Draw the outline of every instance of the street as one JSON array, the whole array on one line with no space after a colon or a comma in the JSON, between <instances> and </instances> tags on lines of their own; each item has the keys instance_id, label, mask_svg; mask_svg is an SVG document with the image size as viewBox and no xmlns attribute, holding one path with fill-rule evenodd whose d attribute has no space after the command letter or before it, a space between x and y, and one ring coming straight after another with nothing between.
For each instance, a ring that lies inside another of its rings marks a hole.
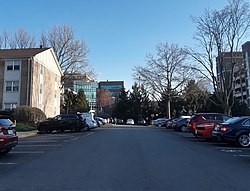
<instances>
[{"instance_id":1,"label":"street","mask_svg":"<svg viewBox=\"0 0 250 191\"><path fill-rule=\"evenodd\" d=\"M175 191L193 190L213 191L250 190L249 183L250 173L250 148L245 149L223 143L206 142L206 141L194 138L191 134L160 128L128 126L118 126L111 128L98 128L88 132L72 133L61 133L43 134L25 138L19 140L18 146L11 151L7 156L0 157L0 168L1 172L0 185L0 190L9 190L13 191L18 190L28 191L32 190L70 190L109 191L144 191L148 190L156 191L160 190Z\"/></svg>"}]
</instances>

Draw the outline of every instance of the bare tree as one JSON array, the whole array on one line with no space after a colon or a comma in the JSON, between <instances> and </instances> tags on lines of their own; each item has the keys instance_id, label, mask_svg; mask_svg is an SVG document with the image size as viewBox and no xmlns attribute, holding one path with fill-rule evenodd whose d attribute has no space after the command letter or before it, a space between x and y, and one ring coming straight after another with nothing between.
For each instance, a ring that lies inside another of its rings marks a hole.
<instances>
[{"instance_id":1,"label":"bare tree","mask_svg":"<svg viewBox=\"0 0 250 191\"><path fill-rule=\"evenodd\" d=\"M47 46L51 46L55 52L56 55L60 65L64 73L65 74L69 73L73 74L77 72L78 73L83 73L87 74L91 76L94 76L94 71L90 68L88 63L87 56L89 52L89 49L84 41L76 39L74 32L72 28L64 25L65 26L56 26L51 29L48 33L43 32L40 39L41 45L47 47ZM66 78L62 77L62 82L65 82Z\"/></svg>"},{"instance_id":2,"label":"bare tree","mask_svg":"<svg viewBox=\"0 0 250 191\"><path fill-rule=\"evenodd\" d=\"M181 91L182 87L187 80L190 79L192 72L189 68L189 66L185 64L186 58L186 54L184 50L180 48L175 44L171 44L167 43L162 43L157 46L156 47L157 54L156 57L151 54L147 55L147 66L136 66L134 69L134 78L141 83L142 83L149 93L153 98L159 101L164 94L167 98L168 102L168 109L167 114L170 119L170 103L174 95L173 92L177 92Z\"/></svg>"},{"instance_id":3,"label":"bare tree","mask_svg":"<svg viewBox=\"0 0 250 191\"><path fill-rule=\"evenodd\" d=\"M9 45L9 41L10 35L6 30L4 30L1 35L0 38L0 49L7 49Z\"/></svg>"},{"instance_id":4,"label":"bare tree","mask_svg":"<svg viewBox=\"0 0 250 191\"><path fill-rule=\"evenodd\" d=\"M36 43L35 38L33 35L29 34L28 33L25 29L21 28L15 33L14 34L14 39L16 43L17 47L17 48L21 49L28 48L32 48L36 47Z\"/></svg>"},{"instance_id":5,"label":"bare tree","mask_svg":"<svg viewBox=\"0 0 250 191\"><path fill-rule=\"evenodd\" d=\"M193 21L196 25L197 31L194 38L198 43L199 47L199 51L189 48L188 53L200 67L194 68L209 80L213 84L214 92L220 103L225 113L231 114L231 109L233 105L234 77L234 70L236 65L240 64L237 58L241 47L242 40L247 31L249 30L250 24L249 3L247 3L242 0L229 0L229 5L219 11L206 9L201 17L192 17ZM229 61L225 61L225 57L230 58Z\"/></svg>"},{"instance_id":6,"label":"bare tree","mask_svg":"<svg viewBox=\"0 0 250 191\"><path fill-rule=\"evenodd\" d=\"M0 47L6 49L10 48L13 49L20 48L18 49L30 48L34 48L36 45L36 41L34 36L28 33L25 29L21 28L19 30L12 35L11 33L8 33L5 29L2 33L0 39Z\"/></svg>"},{"instance_id":7,"label":"bare tree","mask_svg":"<svg viewBox=\"0 0 250 191\"><path fill-rule=\"evenodd\" d=\"M105 108L112 106L114 104L114 100L110 94L109 90L105 89L97 89L97 98L99 105L101 109L102 112L103 108L105 111Z\"/></svg>"}]
</instances>

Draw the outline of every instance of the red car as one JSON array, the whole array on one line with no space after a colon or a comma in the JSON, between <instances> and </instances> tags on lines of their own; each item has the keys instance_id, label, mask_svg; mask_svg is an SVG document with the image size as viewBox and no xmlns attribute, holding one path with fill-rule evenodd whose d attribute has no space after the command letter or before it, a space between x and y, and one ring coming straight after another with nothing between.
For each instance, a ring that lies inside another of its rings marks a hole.
<instances>
[{"instance_id":1,"label":"red car","mask_svg":"<svg viewBox=\"0 0 250 191\"><path fill-rule=\"evenodd\" d=\"M7 119L2 119L1 117L0 122L0 154L7 154L11 149L17 145L18 141L18 137L16 131L15 125L13 124L11 120Z\"/></svg>"},{"instance_id":2,"label":"red car","mask_svg":"<svg viewBox=\"0 0 250 191\"><path fill-rule=\"evenodd\" d=\"M216 125L225 121L230 118L232 117L230 116L225 114L215 113L198 113L194 115L188 120L187 126L190 132L194 134L195 137L198 137L208 139L212 139L212 132L214 128Z\"/></svg>"}]
</instances>

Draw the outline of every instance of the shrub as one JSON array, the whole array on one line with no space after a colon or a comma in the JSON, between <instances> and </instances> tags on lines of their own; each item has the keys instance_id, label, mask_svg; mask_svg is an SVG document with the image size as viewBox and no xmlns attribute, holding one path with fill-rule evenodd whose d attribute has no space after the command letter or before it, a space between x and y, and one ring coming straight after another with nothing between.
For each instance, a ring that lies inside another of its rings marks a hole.
<instances>
[{"instance_id":1,"label":"shrub","mask_svg":"<svg viewBox=\"0 0 250 191\"><path fill-rule=\"evenodd\" d=\"M21 106L17 108L16 108L13 113L12 115L13 119L11 120L17 120L19 122L35 127L37 123L46 119L46 117L45 113L41 110L37 108L28 106Z\"/></svg>"},{"instance_id":2,"label":"shrub","mask_svg":"<svg viewBox=\"0 0 250 191\"><path fill-rule=\"evenodd\" d=\"M0 110L0 115L8 116L11 117L12 116L14 111L12 110Z\"/></svg>"}]
</instances>

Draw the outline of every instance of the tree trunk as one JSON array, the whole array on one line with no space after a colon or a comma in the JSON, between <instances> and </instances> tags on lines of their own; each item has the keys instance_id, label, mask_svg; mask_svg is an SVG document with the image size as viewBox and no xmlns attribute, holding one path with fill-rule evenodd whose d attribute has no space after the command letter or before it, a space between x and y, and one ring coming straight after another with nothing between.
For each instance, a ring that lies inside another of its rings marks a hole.
<instances>
[{"instance_id":1,"label":"tree trunk","mask_svg":"<svg viewBox=\"0 0 250 191\"><path fill-rule=\"evenodd\" d=\"M170 119L171 117L171 102L172 101L168 100L167 105L167 118Z\"/></svg>"}]
</instances>

